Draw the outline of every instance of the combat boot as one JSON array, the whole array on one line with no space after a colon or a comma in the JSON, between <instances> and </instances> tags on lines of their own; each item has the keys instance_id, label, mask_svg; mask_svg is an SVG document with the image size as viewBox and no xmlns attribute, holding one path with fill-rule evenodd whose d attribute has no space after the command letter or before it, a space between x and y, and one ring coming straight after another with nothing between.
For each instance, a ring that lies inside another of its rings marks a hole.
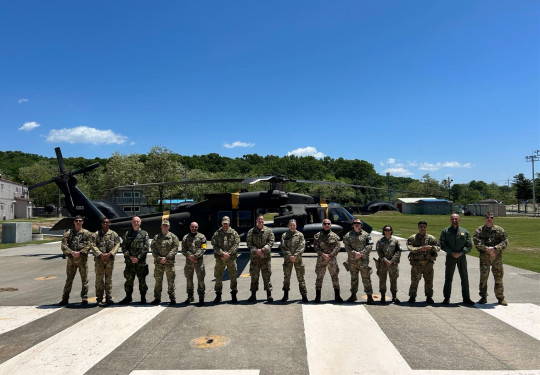
<instances>
[{"instance_id":1,"label":"combat boot","mask_svg":"<svg viewBox=\"0 0 540 375\"><path fill-rule=\"evenodd\" d=\"M193 302L194 302L193 292L188 292L188 296L184 303L187 305Z\"/></svg>"},{"instance_id":2,"label":"combat boot","mask_svg":"<svg viewBox=\"0 0 540 375\"><path fill-rule=\"evenodd\" d=\"M344 302L343 301L343 300L340 295L340 289L336 288L334 289L335 295L335 302L340 303Z\"/></svg>"},{"instance_id":3,"label":"combat boot","mask_svg":"<svg viewBox=\"0 0 540 375\"><path fill-rule=\"evenodd\" d=\"M125 298L120 301L119 302L120 305L126 305L132 302L132 293L127 293Z\"/></svg>"},{"instance_id":4,"label":"combat boot","mask_svg":"<svg viewBox=\"0 0 540 375\"><path fill-rule=\"evenodd\" d=\"M284 302L288 301L288 296L289 292L290 291L286 290L284 292L283 298L282 296L281 302Z\"/></svg>"},{"instance_id":5,"label":"combat boot","mask_svg":"<svg viewBox=\"0 0 540 375\"><path fill-rule=\"evenodd\" d=\"M159 305L161 302L161 300L156 298L157 299L155 299L149 304L154 305Z\"/></svg>"},{"instance_id":6,"label":"combat boot","mask_svg":"<svg viewBox=\"0 0 540 375\"><path fill-rule=\"evenodd\" d=\"M374 300L371 294L367 295L367 303L368 305L372 305L374 304Z\"/></svg>"},{"instance_id":7,"label":"combat boot","mask_svg":"<svg viewBox=\"0 0 540 375\"><path fill-rule=\"evenodd\" d=\"M252 290L251 295L248 299L247 301L250 302L255 302L256 300L256 293L257 292L253 291Z\"/></svg>"},{"instance_id":8,"label":"combat boot","mask_svg":"<svg viewBox=\"0 0 540 375\"><path fill-rule=\"evenodd\" d=\"M173 298L171 299L170 300L169 305L172 306L176 305L176 300L177 299Z\"/></svg>"},{"instance_id":9,"label":"combat boot","mask_svg":"<svg viewBox=\"0 0 540 375\"><path fill-rule=\"evenodd\" d=\"M204 306L204 293L199 293L199 303L198 301L197 306Z\"/></svg>"},{"instance_id":10,"label":"combat boot","mask_svg":"<svg viewBox=\"0 0 540 375\"><path fill-rule=\"evenodd\" d=\"M100 307L104 306L104 304L102 300L103 299L99 299L95 301L97 302L96 303L98 307Z\"/></svg>"},{"instance_id":11,"label":"combat boot","mask_svg":"<svg viewBox=\"0 0 540 375\"><path fill-rule=\"evenodd\" d=\"M316 290L316 296L314 302L316 303L320 303L321 301L321 290Z\"/></svg>"},{"instance_id":12,"label":"combat boot","mask_svg":"<svg viewBox=\"0 0 540 375\"><path fill-rule=\"evenodd\" d=\"M386 304L386 302L385 293L381 293L381 301L380 299L381 304Z\"/></svg>"},{"instance_id":13,"label":"combat boot","mask_svg":"<svg viewBox=\"0 0 540 375\"><path fill-rule=\"evenodd\" d=\"M214 300L213 301L214 304L217 304L221 302L221 294L223 293L219 292L216 292L216 296Z\"/></svg>"},{"instance_id":14,"label":"combat boot","mask_svg":"<svg viewBox=\"0 0 540 375\"><path fill-rule=\"evenodd\" d=\"M272 303L273 301L272 294L271 296L271 291L267 291L267 302Z\"/></svg>"},{"instance_id":15,"label":"combat boot","mask_svg":"<svg viewBox=\"0 0 540 375\"><path fill-rule=\"evenodd\" d=\"M232 291L231 294L231 301L234 305L235 304L238 302L237 297L237 291Z\"/></svg>"},{"instance_id":16,"label":"combat boot","mask_svg":"<svg viewBox=\"0 0 540 375\"><path fill-rule=\"evenodd\" d=\"M416 298L414 297L410 297L408 301L409 304L414 304L416 302Z\"/></svg>"},{"instance_id":17,"label":"combat boot","mask_svg":"<svg viewBox=\"0 0 540 375\"><path fill-rule=\"evenodd\" d=\"M392 293L392 302L396 304L399 304L400 302L400 301L397 297L397 293Z\"/></svg>"},{"instance_id":18,"label":"combat boot","mask_svg":"<svg viewBox=\"0 0 540 375\"><path fill-rule=\"evenodd\" d=\"M141 294L141 302L139 302L143 305L145 305L147 301L146 300L146 291L142 291L140 292Z\"/></svg>"},{"instance_id":19,"label":"combat boot","mask_svg":"<svg viewBox=\"0 0 540 375\"><path fill-rule=\"evenodd\" d=\"M500 305L507 306L508 304L503 297L502 299L498 299L498 302Z\"/></svg>"},{"instance_id":20,"label":"combat boot","mask_svg":"<svg viewBox=\"0 0 540 375\"><path fill-rule=\"evenodd\" d=\"M62 300L56 305L60 306L64 306L68 305L68 299L66 298L62 298Z\"/></svg>"},{"instance_id":21,"label":"combat boot","mask_svg":"<svg viewBox=\"0 0 540 375\"><path fill-rule=\"evenodd\" d=\"M352 293L350 297L345 301L348 302L349 302L349 303L357 301L357 297L356 293Z\"/></svg>"},{"instance_id":22,"label":"combat boot","mask_svg":"<svg viewBox=\"0 0 540 375\"><path fill-rule=\"evenodd\" d=\"M81 305L85 306L88 305L88 300L85 299L81 301Z\"/></svg>"},{"instance_id":23,"label":"combat boot","mask_svg":"<svg viewBox=\"0 0 540 375\"><path fill-rule=\"evenodd\" d=\"M481 299L476 303L481 304L486 304L487 302L487 298L485 297L481 297Z\"/></svg>"},{"instance_id":24,"label":"combat boot","mask_svg":"<svg viewBox=\"0 0 540 375\"><path fill-rule=\"evenodd\" d=\"M434 303L434 301L432 297L426 297L426 303L430 305L433 305Z\"/></svg>"},{"instance_id":25,"label":"combat boot","mask_svg":"<svg viewBox=\"0 0 540 375\"><path fill-rule=\"evenodd\" d=\"M308 303L308 299L307 294L303 294L301 295L302 297L302 302L306 303L307 301Z\"/></svg>"},{"instance_id":26,"label":"combat boot","mask_svg":"<svg viewBox=\"0 0 540 375\"><path fill-rule=\"evenodd\" d=\"M107 306L108 305L113 305L114 303L113 299L111 298L107 298L105 302Z\"/></svg>"}]
</instances>

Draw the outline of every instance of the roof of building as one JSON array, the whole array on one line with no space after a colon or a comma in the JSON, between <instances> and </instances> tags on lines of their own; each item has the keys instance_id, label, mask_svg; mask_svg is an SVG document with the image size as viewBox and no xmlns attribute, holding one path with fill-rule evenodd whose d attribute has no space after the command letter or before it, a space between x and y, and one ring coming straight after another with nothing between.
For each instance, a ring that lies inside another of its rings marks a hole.
<instances>
[{"instance_id":1,"label":"roof of building","mask_svg":"<svg viewBox=\"0 0 540 375\"><path fill-rule=\"evenodd\" d=\"M398 198L397 201L404 203L416 203L422 200L437 199L433 197L417 197L415 198Z\"/></svg>"}]
</instances>

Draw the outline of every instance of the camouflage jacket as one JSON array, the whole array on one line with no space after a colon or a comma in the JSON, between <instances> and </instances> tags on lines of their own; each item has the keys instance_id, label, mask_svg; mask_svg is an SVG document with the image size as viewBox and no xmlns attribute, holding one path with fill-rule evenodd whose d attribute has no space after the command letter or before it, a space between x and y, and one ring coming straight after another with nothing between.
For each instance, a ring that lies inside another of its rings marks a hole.
<instances>
[{"instance_id":1,"label":"camouflage jacket","mask_svg":"<svg viewBox=\"0 0 540 375\"><path fill-rule=\"evenodd\" d=\"M120 238L118 234L112 230L108 230L105 234L101 229L92 234L92 251L94 256L98 257L104 253L109 253L113 256L109 259L113 260L120 247Z\"/></svg>"},{"instance_id":2,"label":"camouflage jacket","mask_svg":"<svg viewBox=\"0 0 540 375\"><path fill-rule=\"evenodd\" d=\"M256 257L257 260L259 255L256 255L255 251L262 248L265 254L265 258L270 258L271 254L271 250L274 243L275 238L273 233L269 227L263 226L262 230L257 227L255 227L249 230L246 241L248 249L250 250L252 258Z\"/></svg>"},{"instance_id":3,"label":"camouflage jacket","mask_svg":"<svg viewBox=\"0 0 540 375\"><path fill-rule=\"evenodd\" d=\"M280 248L286 261L291 256L301 257L305 249L305 242L304 235L300 232L296 230L293 234L291 231L287 231L281 238L281 243Z\"/></svg>"},{"instance_id":4,"label":"camouflage jacket","mask_svg":"<svg viewBox=\"0 0 540 375\"><path fill-rule=\"evenodd\" d=\"M72 251L81 252L82 256L87 256L92 246L92 233L85 229L81 229L81 230L77 232L73 229L65 231L62 241L61 245L61 249L64 254L69 257L72 257Z\"/></svg>"},{"instance_id":5,"label":"camouflage jacket","mask_svg":"<svg viewBox=\"0 0 540 375\"><path fill-rule=\"evenodd\" d=\"M400 247L399 242L394 236L389 239L385 239L387 238L383 237L379 239L376 245L376 249L380 260L387 260L395 264L399 264L401 255L401 251Z\"/></svg>"},{"instance_id":6,"label":"camouflage jacket","mask_svg":"<svg viewBox=\"0 0 540 375\"><path fill-rule=\"evenodd\" d=\"M126 231L123 237L122 248L126 260L131 256L137 257L139 260L139 264L146 264L146 257L149 250L149 237L147 232L141 229L136 232L131 229Z\"/></svg>"},{"instance_id":7,"label":"camouflage jacket","mask_svg":"<svg viewBox=\"0 0 540 375\"><path fill-rule=\"evenodd\" d=\"M177 236L173 232L169 232L165 235L162 233L157 234L152 240L151 249L155 264L160 264L160 258L165 257L167 261L166 264L174 264L177 252L180 244Z\"/></svg>"},{"instance_id":8,"label":"camouflage jacket","mask_svg":"<svg viewBox=\"0 0 540 375\"><path fill-rule=\"evenodd\" d=\"M438 240L434 236L427 234L424 236L422 236L418 232L417 234L410 236L407 241L407 247L410 252L409 256L410 262L415 262L426 261L435 262L437 254L440 250L440 246ZM432 250L428 251L421 251L420 248L425 245L432 245Z\"/></svg>"},{"instance_id":9,"label":"camouflage jacket","mask_svg":"<svg viewBox=\"0 0 540 375\"><path fill-rule=\"evenodd\" d=\"M484 225L477 228L475 232L473 237L473 241L475 246L480 253L485 252L487 247L494 247L497 254L500 254L508 245L508 236L504 229L500 226L494 225L490 228Z\"/></svg>"},{"instance_id":10,"label":"camouflage jacket","mask_svg":"<svg viewBox=\"0 0 540 375\"><path fill-rule=\"evenodd\" d=\"M328 254L332 257L335 258L338 254L341 248L340 240L338 235L330 230L331 231L326 232L322 231L315 234L314 239L314 249L320 257L324 253Z\"/></svg>"},{"instance_id":11,"label":"camouflage jacket","mask_svg":"<svg viewBox=\"0 0 540 375\"><path fill-rule=\"evenodd\" d=\"M470 252L472 248L472 242L470 238L469 232L464 228L458 226L457 230L454 230L453 226L450 226L442 230L440 237L439 242L440 240L441 249L451 256L453 252L454 253L460 253L460 255L464 255Z\"/></svg>"},{"instance_id":12,"label":"camouflage jacket","mask_svg":"<svg viewBox=\"0 0 540 375\"><path fill-rule=\"evenodd\" d=\"M230 228L225 232L221 227L213 235L211 241L215 257L220 257L225 253L223 252L228 252L231 258L235 260L239 246L240 240L238 233L234 229Z\"/></svg>"},{"instance_id":13,"label":"camouflage jacket","mask_svg":"<svg viewBox=\"0 0 540 375\"><path fill-rule=\"evenodd\" d=\"M197 259L199 259L202 261L204 253L207 247L207 242L206 238L203 234L199 233L194 234L190 233L183 237L182 244L182 253L186 258L192 255Z\"/></svg>"},{"instance_id":14,"label":"camouflage jacket","mask_svg":"<svg viewBox=\"0 0 540 375\"><path fill-rule=\"evenodd\" d=\"M348 254L348 261L352 261L360 263L367 265L369 264L369 257L372 250L373 242L372 242L370 234L362 230L358 232L351 230L343 237L343 241L345 249ZM355 258L356 253L360 253L362 257L358 259Z\"/></svg>"}]
</instances>

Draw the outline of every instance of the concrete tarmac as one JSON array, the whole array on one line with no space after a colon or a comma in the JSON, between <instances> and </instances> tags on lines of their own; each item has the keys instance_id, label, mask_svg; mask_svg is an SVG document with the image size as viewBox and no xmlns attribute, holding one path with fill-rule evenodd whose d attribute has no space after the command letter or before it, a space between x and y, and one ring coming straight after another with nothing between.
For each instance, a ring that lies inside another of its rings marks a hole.
<instances>
[{"instance_id":1,"label":"concrete tarmac","mask_svg":"<svg viewBox=\"0 0 540 375\"><path fill-rule=\"evenodd\" d=\"M60 256L60 243L19 247L0 251L0 374L30 373L49 374L242 374L540 374L540 274L505 265L504 286L508 307L498 306L493 291L493 278L489 282L488 305L462 306L459 273L455 272L450 306L442 306L444 277L444 252L439 256L435 265L435 305L427 306L423 294L423 279L420 283L417 303L411 306L407 303L410 280L410 267L406 251L402 253L398 283L400 304L366 305L364 293L360 292L358 302L351 304L336 304L329 274L325 276L321 304L302 303L295 275L291 279L290 301L282 303L283 260L276 248L272 255L273 304L266 302L261 279L257 303L246 303L250 294L249 253L243 250L238 260L238 305L230 304L228 273L225 277L222 304L214 306L214 258L210 249L204 256L206 271L206 304L202 307L182 304L186 297L183 256L179 253L176 259L176 294L178 305L169 308L165 281L161 306L139 305L139 292L135 291L133 305L99 308L93 301L86 307L80 305L80 277L76 276L69 305L63 309L52 305L60 301L65 279L65 262ZM124 298L123 258L120 253L116 258L112 293L116 301ZM314 298L316 253L304 253L309 300ZM478 300L479 262L477 258L467 257L472 300ZM342 266L347 254L342 250L339 255L341 294L345 300L350 294L350 275ZM150 274L146 277L149 288L147 299L152 301L154 285L152 258L149 254ZM89 258L89 297L95 297L93 259ZM374 292L378 296L378 278L374 272L371 278ZM380 237L373 234L374 243Z\"/></svg>"}]
</instances>

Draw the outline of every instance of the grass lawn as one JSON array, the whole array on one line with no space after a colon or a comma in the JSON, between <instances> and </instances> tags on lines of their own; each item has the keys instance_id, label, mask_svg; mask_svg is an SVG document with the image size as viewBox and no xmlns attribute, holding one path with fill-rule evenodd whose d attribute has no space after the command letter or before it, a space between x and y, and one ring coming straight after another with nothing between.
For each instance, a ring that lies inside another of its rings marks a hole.
<instances>
[{"instance_id":1,"label":"grass lawn","mask_svg":"<svg viewBox=\"0 0 540 375\"><path fill-rule=\"evenodd\" d=\"M503 251L503 263L536 272L540 272L540 218L526 217L515 217L495 217L494 224L504 228L509 237L509 246ZM405 238L418 232L417 227L418 221L423 220L428 223L428 232L438 239L442 230L450 224L450 215L406 215L395 212L381 212L371 215L357 216L371 225L377 231L381 231L383 226L388 224L393 227L394 235ZM466 228L472 237L476 228L485 223L484 218L479 216L461 216L460 226ZM478 256L478 253L474 247L470 255Z\"/></svg>"}]
</instances>

